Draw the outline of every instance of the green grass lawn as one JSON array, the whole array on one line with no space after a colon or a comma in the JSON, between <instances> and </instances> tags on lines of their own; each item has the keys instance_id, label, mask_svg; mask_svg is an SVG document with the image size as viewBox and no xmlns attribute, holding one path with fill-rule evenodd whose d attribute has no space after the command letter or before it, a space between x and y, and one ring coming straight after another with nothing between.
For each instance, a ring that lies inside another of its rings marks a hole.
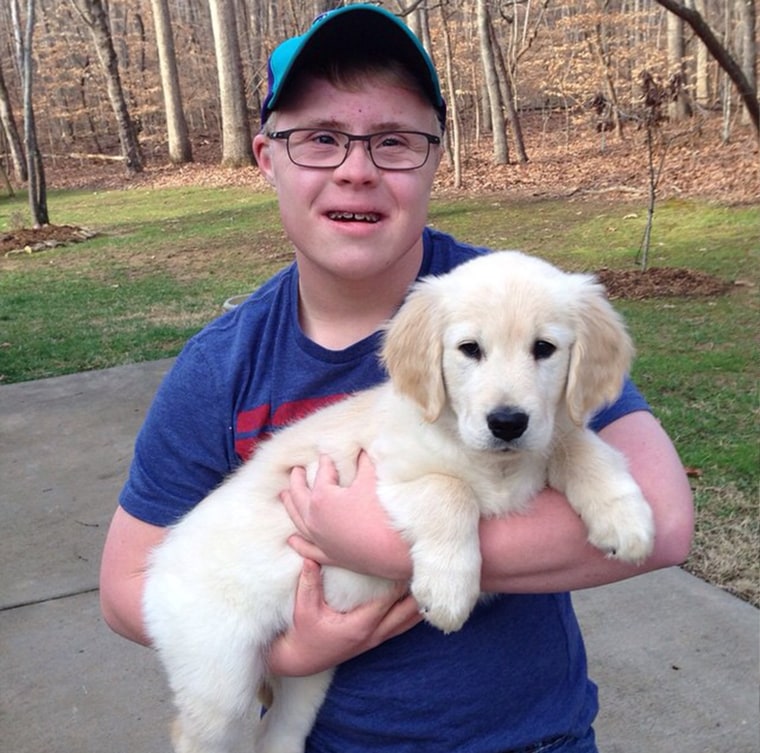
<instances>
[{"instance_id":1,"label":"green grass lawn","mask_svg":"<svg viewBox=\"0 0 760 753\"><path fill-rule=\"evenodd\" d=\"M243 188L176 188L97 192L85 191L50 192L48 203L53 223L83 225L100 232L93 240L48 251L0 257L0 384L175 355L188 337L221 312L222 303L231 296L250 291L292 258L272 194L256 194ZM690 569L760 604L758 509L759 460L757 435L758 397L758 283L760 279L760 206L729 207L686 201L669 201L657 205L649 266L688 266L741 285L716 298L667 298L616 302L629 324L639 351L633 375L674 440L691 474L699 513L697 539ZM512 200L490 197L434 200L430 224L468 241L497 248L517 248L544 256L570 270L633 267L647 218L644 204L587 200ZM10 229L14 218L25 212L25 196L0 200L0 232Z\"/></svg>"}]
</instances>

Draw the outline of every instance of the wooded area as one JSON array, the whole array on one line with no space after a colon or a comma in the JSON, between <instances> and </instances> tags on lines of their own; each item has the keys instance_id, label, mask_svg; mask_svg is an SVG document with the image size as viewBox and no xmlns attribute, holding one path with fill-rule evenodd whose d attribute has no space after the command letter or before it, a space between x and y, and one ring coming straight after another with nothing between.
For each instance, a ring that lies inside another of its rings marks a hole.
<instances>
[{"instance_id":1,"label":"wooded area","mask_svg":"<svg viewBox=\"0 0 760 753\"><path fill-rule=\"evenodd\" d=\"M127 172L138 173L148 164L189 162L198 151L214 146L219 164L234 167L252 164L251 135L259 126L258 112L266 87L266 57L283 37L303 31L318 13L339 4L328 0L290 0L284 4L262 0L0 0L0 165L15 184L44 185L44 165L68 160L119 160ZM446 147L457 185L463 161L487 144L493 164L526 162L532 158L522 136L521 119L536 112L561 123L568 143L580 132L596 131L601 139L624 139L636 129L649 128L654 133L661 122L690 122L709 117L721 119L721 141L728 142L738 122L758 130L756 6L754 0L386 0L383 5L404 18L429 48L439 70L450 113Z\"/></svg>"}]
</instances>

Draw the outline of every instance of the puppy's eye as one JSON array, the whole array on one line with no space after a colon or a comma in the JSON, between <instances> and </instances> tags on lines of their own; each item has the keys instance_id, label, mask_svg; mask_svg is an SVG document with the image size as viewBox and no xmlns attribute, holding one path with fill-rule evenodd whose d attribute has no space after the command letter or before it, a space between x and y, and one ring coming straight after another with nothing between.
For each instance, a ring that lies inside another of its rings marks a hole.
<instances>
[{"instance_id":1,"label":"puppy's eye","mask_svg":"<svg viewBox=\"0 0 760 753\"><path fill-rule=\"evenodd\" d=\"M542 340L538 340L534 343L532 352L535 359L540 360L548 359L557 349L555 345L547 341Z\"/></svg>"},{"instance_id":2,"label":"puppy's eye","mask_svg":"<svg viewBox=\"0 0 760 753\"><path fill-rule=\"evenodd\" d=\"M478 343L474 341L468 341L460 344L459 347L460 352L467 357L475 360L479 360L484 356Z\"/></svg>"}]
</instances>

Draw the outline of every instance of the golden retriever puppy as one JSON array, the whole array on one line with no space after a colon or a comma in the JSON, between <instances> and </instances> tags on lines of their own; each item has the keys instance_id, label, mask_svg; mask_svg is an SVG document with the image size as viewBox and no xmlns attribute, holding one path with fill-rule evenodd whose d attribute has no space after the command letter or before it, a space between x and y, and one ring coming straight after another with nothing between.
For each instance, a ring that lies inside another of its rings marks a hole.
<instances>
[{"instance_id":1,"label":"golden retriever puppy","mask_svg":"<svg viewBox=\"0 0 760 753\"><path fill-rule=\"evenodd\" d=\"M479 518L524 510L533 495L548 484L564 492L589 529L589 541L612 556L637 563L649 554L653 541L652 514L620 455L585 426L588 415L618 395L633 352L631 341L600 286L587 275L564 273L546 262L515 252L497 252L468 262L446 275L418 282L386 330L382 356L390 381L317 412L274 436L246 463L175 526L152 555L144 598L146 626L167 672L178 711L173 737L177 753L223 753L230 751L262 681L272 686L275 701L258 727L255 753L299 753L322 702L333 672L305 678L266 677L265 653L272 639L290 624L301 560L285 541L296 530L277 495L288 485L290 468L301 464L313 473L320 453L332 457L345 484L351 482L359 449L366 449L376 466L380 502L410 545L414 574L409 587L427 621L446 632L461 628L480 596ZM347 610L391 587L388 582L335 568L323 569L325 596L334 609Z\"/></svg>"}]
</instances>

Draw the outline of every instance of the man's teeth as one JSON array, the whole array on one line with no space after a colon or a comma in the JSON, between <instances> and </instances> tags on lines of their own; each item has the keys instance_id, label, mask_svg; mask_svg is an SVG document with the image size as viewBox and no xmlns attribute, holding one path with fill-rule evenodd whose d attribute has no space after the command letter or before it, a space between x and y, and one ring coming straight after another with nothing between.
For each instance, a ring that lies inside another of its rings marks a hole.
<instances>
[{"instance_id":1,"label":"man's teeth","mask_svg":"<svg viewBox=\"0 0 760 753\"><path fill-rule=\"evenodd\" d=\"M329 218L333 220L346 221L355 221L375 223L379 221L379 215L372 213L360 213L348 212L334 211L328 213Z\"/></svg>"}]
</instances>

